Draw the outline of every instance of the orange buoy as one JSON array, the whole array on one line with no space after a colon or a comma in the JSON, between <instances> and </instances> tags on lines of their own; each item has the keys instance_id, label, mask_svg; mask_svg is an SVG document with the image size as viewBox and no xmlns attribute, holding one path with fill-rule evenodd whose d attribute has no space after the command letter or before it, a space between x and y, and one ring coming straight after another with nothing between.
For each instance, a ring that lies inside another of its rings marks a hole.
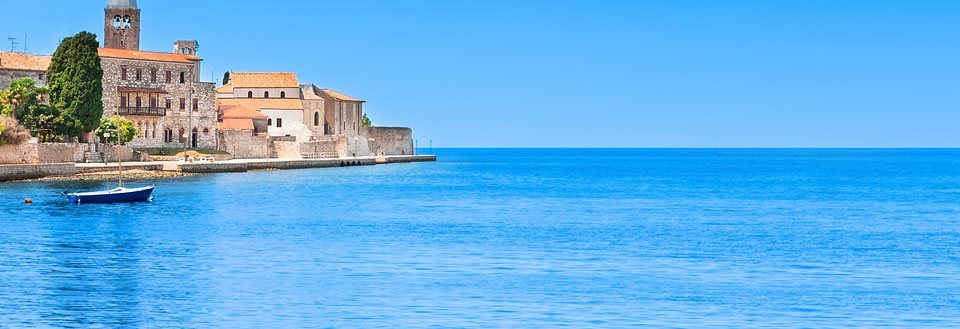
<instances>
[{"instance_id":1,"label":"orange buoy","mask_svg":"<svg viewBox=\"0 0 960 329\"><path fill-rule=\"evenodd\" d=\"M25 198L24 202L26 203L24 204L31 204L33 203L32 199L28 198Z\"/></svg>"}]
</instances>

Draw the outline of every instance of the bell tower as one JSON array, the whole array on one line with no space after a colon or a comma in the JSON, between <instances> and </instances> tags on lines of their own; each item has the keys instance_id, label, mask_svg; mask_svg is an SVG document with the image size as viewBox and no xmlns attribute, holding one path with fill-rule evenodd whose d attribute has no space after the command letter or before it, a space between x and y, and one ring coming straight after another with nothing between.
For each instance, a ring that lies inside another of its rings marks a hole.
<instances>
[{"instance_id":1,"label":"bell tower","mask_svg":"<svg viewBox=\"0 0 960 329\"><path fill-rule=\"evenodd\" d=\"M137 0L109 0L105 10L104 48L110 48L136 50L140 50L140 17L141 12L137 4Z\"/></svg>"}]
</instances>

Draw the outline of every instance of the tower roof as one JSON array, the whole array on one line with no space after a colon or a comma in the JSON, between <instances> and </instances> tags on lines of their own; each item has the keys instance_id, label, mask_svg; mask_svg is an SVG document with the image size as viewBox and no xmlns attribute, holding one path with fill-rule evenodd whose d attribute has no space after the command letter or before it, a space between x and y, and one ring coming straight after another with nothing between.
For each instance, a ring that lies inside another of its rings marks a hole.
<instances>
[{"instance_id":1,"label":"tower roof","mask_svg":"<svg viewBox=\"0 0 960 329\"><path fill-rule=\"evenodd\" d=\"M108 3L107 8L138 8L137 1L138 0L108 0Z\"/></svg>"}]
</instances>

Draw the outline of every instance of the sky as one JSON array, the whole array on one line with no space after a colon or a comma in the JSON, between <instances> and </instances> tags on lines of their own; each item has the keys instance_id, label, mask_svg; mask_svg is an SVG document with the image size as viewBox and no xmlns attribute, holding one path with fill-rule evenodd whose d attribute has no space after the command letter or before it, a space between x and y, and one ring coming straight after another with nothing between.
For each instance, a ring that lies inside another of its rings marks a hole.
<instances>
[{"instance_id":1,"label":"sky","mask_svg":"<svg viewBox=\"0 0 960 329\"><path fill-rule=\"evenodd\" d=\"M508 147L960 147L960 1L908 0L315 0L228 1L139 0L142 11L141 50L171 51L175 39L197 39L206 80L220 79L225 71L293 71L302 82L334 89L367 100L365 110L377 126L413 126L419 147ZM61 38L86 30L102 36L104 0L0 0L0 49L10 50L6 37L26 38L29 53L52 54Z\"/></svg>"}]
</instances>

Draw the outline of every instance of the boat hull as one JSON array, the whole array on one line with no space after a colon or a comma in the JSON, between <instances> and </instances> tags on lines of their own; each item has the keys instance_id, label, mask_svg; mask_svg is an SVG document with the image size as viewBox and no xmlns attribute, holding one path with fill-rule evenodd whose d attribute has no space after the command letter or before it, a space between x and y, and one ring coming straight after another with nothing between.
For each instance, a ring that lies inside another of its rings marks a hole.
<instances>
[{"instance_id":1,"label":"boat hull","mask_svg":"<svg viewBox=\"0 0 960 329\"><path fill-rule=\"evenodd\" d=\"M119 188L109 191L82 193L66 194L71 203L80 204L96 204L119 203L126 203L147 202L151 201L154 186L133 189Z\"/></svg>"}]
</instances>

